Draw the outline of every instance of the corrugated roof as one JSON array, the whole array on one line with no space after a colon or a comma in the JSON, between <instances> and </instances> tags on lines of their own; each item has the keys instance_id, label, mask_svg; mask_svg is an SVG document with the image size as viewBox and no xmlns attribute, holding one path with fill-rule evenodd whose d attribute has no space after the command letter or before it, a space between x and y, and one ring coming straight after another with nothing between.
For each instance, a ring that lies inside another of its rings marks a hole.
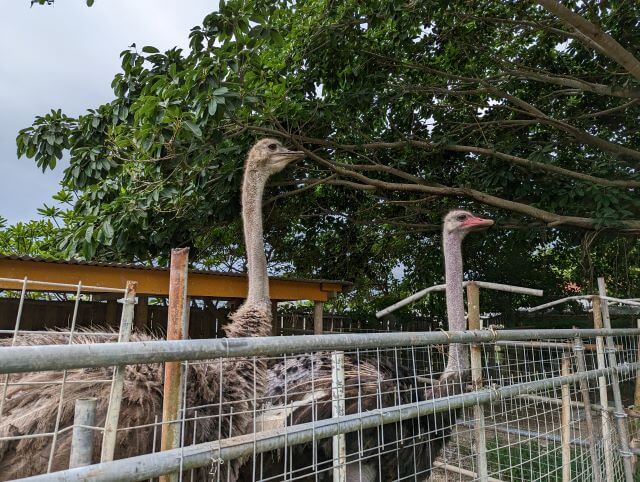
<instances>
[{"instance_id":1,"label":"corrugated roof","mask_svg":"<svg viewBox=\"0 0 640 482\"><path fill-rule=\"evenodd\" d=\"M134 269L152 271L168 271L169 267L159 267L136 263L101 262L97 261L89 261L73 259L69 260L62 260L51 258L11 255L4 255L0 254L0 260L11 260L46 263L72 265L81 265L102 267L126 269ZM280 279L298 282L319 283L333 283L348 287L354 285L351 282L339 280L317 279L305 279L282 276L270 276L271 279ZM246 277L246 273L221 272L221 271L197 269L190 269L189 272L192 273L234 277Z\"/></svg>"}]
</instances>

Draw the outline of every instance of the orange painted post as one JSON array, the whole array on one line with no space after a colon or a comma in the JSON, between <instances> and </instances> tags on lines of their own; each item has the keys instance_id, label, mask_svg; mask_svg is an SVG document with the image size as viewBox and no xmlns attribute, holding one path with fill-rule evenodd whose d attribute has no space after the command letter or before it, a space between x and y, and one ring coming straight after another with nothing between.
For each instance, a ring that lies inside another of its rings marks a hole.
<instances>
[{"instance_id":1,"label":"orange painted post","mask_svg":"<svg viewBox=\"0 0 640 482\"><path fill-rule=\"evenodd\" d=\"M189 310L187 299L188 260L189 248L172 249L171 256L168 316L167 331L167 340L180 340L186 338L188 331L187 327ZM181 362L166 362L164 374L163 422L161 436L161 451L180 447L180 429L181 425L178 421L180 412L183 377ZM178 472L160 477L160 482L172 482L178 480Z\"/></svg>"}]
</instances>

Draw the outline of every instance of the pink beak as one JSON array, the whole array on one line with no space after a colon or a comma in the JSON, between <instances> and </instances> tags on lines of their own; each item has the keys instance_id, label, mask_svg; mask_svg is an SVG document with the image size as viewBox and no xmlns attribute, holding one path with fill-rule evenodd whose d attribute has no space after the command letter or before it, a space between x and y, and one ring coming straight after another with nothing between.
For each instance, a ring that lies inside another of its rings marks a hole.
<instances>
[{"instance_id":1,"label":"pink beak","mask_svg":"<svg viewBox=\"0 0 640 482\"><path fill-rule=\"evenodd\" d=\"M463 226L473 228L487 228L493 225L494 221L490 219L486 219L478 217L472 216L474 217L468 217L462 224Z\"/></svg>"}]
</instances>

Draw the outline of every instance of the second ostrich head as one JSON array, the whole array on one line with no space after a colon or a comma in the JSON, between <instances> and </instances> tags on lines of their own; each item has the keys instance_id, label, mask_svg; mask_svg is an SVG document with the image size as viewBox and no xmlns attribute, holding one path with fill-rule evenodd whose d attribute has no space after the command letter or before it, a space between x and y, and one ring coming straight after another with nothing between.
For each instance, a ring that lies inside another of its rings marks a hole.
<instances>
[{"instance_id":1,"label":"second ostrich head","mask_svg":"<svg viewBox=\"0 0 640 482\"><path fill-rule=\"evenodd\" d=\"M249 152L245 163L242 190L242 215L247 258L248 280L248 294L246 304L261 304L265 306L270 306L268 278L263 235L262 207L264 188L269 177L285 168L290 162L304 158L304 153L300 151L293 151L286 148L277 140L267 138L257 142Z\"/></svg>"},{"instance_id":2,"label":"second ostrich head","mask_svg":"<svg viewBox=\"0 0 640 482\"><path fill-rule=\"evenodd\" d=\"M446 300L447 307L448 329L452 331L461 331L466 329L463 289L463 266L461 245L465 236L471 232L483 230L494 224L493 220L481 218L465 210L455 210L448 213L444 218L442 234L445 266ZM464 375L469 369L469 358L467 346L458 344L451 344L446 368L442 376L455 374Z\"/></svg>"}]
</instances>

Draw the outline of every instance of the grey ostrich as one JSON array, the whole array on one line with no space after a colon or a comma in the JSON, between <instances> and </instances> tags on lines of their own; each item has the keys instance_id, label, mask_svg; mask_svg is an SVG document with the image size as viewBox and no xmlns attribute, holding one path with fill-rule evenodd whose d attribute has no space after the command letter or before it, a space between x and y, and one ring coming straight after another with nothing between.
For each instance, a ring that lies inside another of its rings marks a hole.
<instances>
[{"instance_id":1,"label":"grey ostrich","mask_svg":"<svg viewBox=\"0 0 640 482\"><path fill-rule=\"evenodd\" d=\"M284 168L291 162L303 157L303 153L286 149L275 139L263 139L256 143L250 151L245 163L242 190L242 214L248 266L248 293L246 301L231 317L231 323L224 327L227 337L254 337L270 335L272 317L262 223L262 198L267 179ZM262 396L266 383L266 361L259 359L255 363L249 358L215 360L190 364L187 376L186 407L198 407L197 443L246 434L252 428L254 401ZM49 432L54 429L59 399L59 386L14 385L8 390L4 413L0 421L0 438L4 437ZM127 365L119 427L131 427L153 423L156 415L161 413L163 385L161 364ZM0 441L0 480L9 480L46 472L52 442L48 436L11 441ZM105 422L110 385L96 382L112 376L111 368L69 370L67 382L85 381L97 383L69 383L62 402L60 428L72 425L75 400L80 397L98 397L97 426ZM152 452L152 427L118 432L115 458L122 458ZM71 431L65 431L58 437L52 470L62 470L68 466ZM45 336L20 335L17 345L61 344L66 342L66 336L52 332ZM59 374L47 372L12 376L12 381L29 382L45 382L60 378ZM220 480L235 480L240 462L222 464ZM89 332L77 334L74 343L94 343L100 340ZM192 440L193 424L188 422L185 440ZM131 338L136 341L151 340L149 336L138 334ZM198 474L198 481L210 477L206 468ZM99 454L100 437L96 437L94 454Z\"/></svg>"},{"instance_id":2,"label":"grey ostrich","mask_svg":"<svg viewBox=\"0 0 640 482\"><path fill-rule=\"evenodd\" d=\"M435 459L444 447L456 418L457 409L435 414L346 435L347 468L347 482L369 482L395 480L423 480L430 474ZM353 414L461 393L470 374L468 346L460 344L450 344L446 366L435 384L429 386L419 382L414 367L404 367L396 363L358 357L345 357L345 374L346 414ZM312 355L302 355L273 366L269 371L264 410L270 428L289 426L332 417L331 392L331 360L328 352ZM458 331L466 329L463 293L463 267L461 247L463 239L468 233L487 228L493 224L492 220L484 219L462 210L448 212L444 219L442 232L445 267L447 315L449 330ZM241 481L253 480L253 470L259 466L261 478L272 480L281 480L285 472L297 480L320 481L331 481L332 439L319 440L314 461L311 444L289 446L286 458L282 452L265 455L255 464L248 463L241 470ZM312 472L313 465L320 474Z\"/></svg>"}]
</instances>

